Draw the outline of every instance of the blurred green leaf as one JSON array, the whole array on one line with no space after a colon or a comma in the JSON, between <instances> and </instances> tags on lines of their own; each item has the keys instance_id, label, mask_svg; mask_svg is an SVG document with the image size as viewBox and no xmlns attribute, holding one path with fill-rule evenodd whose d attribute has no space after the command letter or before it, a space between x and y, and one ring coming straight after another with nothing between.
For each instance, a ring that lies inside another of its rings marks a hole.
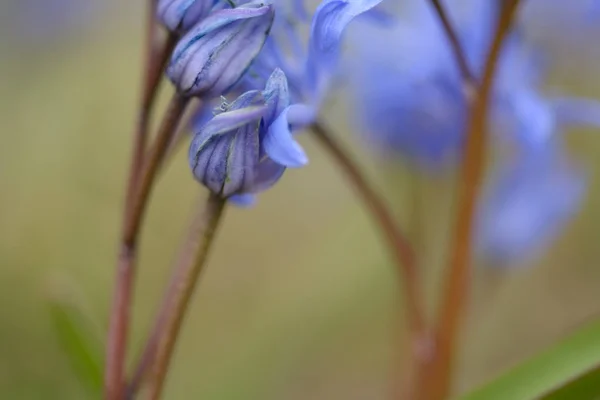
<instances>
[{"instance_id":1,"label":"blurred green leaf","mask_svg":"<svg viewBox=\"0 0 600 400\"><path fill-rule=\"evenodd\" d=\"M462 400L518 400L539 399L554 400L565 399L590 400L599 398L600 392L600 320L588 324L553 346L516 367L512 369L486 385L460 398Z\"/></svg>"},{"instance_id":2,"label":"blurred green leaf","mask_svg":"<svg viewBox=\"0 0 600 400\"><path fill-rule=\"evenodd\" d=\"M573 399L582 400L595 400L600 399L600 366L583 375L575 379L547 395L542 398L544 400L569 400Z\"/></svg>"},{"instance_id":3,"label":"blurred green leaf","mask_svg":"<svg viewBox=\"0 0 600 400\"><path fill-rule=\"evenodd\" d=\"M61 299L51 299L49 303L49 310L56 333L61 346L81 384L96 398L100 396L102 388L103 366L103 344L96 325L82 307L75 303Z\"/></svg>"}]
</instances>

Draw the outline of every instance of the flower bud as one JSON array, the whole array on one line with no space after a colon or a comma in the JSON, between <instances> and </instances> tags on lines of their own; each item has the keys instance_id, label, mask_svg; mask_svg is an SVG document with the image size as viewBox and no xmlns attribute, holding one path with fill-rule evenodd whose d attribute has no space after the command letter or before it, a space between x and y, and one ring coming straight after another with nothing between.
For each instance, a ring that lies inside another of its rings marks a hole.
<instances>
[{"instance_id":1,"label":"flower bud","mask_svg":"<svg viewBox=\"0 0 600 400\"><path fill-rule=\"evenodd\" d=\"M252 91L244 94L227 107L227 111L217 115L206 124L196 135L191 144L189 154L190 165L196 179L205 185L213 192L226 198L232 195L250 192L254 181L254 174L259 161L259 123L266 111L266 106L261 103L262 97L260 91Z\"/></svg>"},{"instance_id":2,"label":"flower bud","mask_svg":"<svg viewBox=\"0 0 600 400\"><path fill-rule=\"evenodd\" d=\"M234 9L227 9L216 11L195 25L180 41L176 47L166 73L182 94L193 96L217 96L223 94L238 81L261 50L267 37L274 19L274 13L273 6L260 3L252 2Z\"/></svg>"},{"instance_id":3,"label":"flower bud","mask_svg":"<svg viewBox=\"0 0 600 400\"><path fill-rule=\"evenodd\" d=\"M177 32L185 32L190 29L193 25L207 16L218 0L159 0L157 7L157 15L159 19L170 31Z\"/></svg>"}]
</instances>

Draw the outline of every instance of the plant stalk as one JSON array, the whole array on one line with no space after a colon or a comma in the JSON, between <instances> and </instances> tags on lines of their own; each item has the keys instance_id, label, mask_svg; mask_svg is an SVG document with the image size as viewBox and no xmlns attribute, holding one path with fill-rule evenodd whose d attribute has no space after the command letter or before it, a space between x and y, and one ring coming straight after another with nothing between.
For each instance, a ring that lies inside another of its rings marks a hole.
<instances>
[{"instance_id":1,"label":"plant stalk","mask_svg":"<svg viewBox=\"0 0 600 400\"><path fill-rule=\"evenodd\" d=\"M483 178L486 147L489 104L495 75L503 42L510 30L519 2L518 0L506 0L501 10L491 48L486 59L482 80L471 107L470 120L459 188L458 209L454 230L451 237L454 243L448 263L447 276L442 295L439 315L435 331L435 349L431 362L422 369L417 379L418 398L424 400L446 400L450 395L458 336L465 309L469 288L470 262L473 223L479 189Z\"/></svg>"},{"instance_id":2,"label":"plant stalk","mask_svg":"<svg viewBox=\"0 0 600 400\"><path fill-rule=\"evenodd\" d=\"M414 250L407 236L394 221L394 217L382 198L370 184L355 161L322 123L316 122L311 127L314 135L323 147L337 163L352 185L379 228L390 250L400 277L404 280L407 316L411 340L410 349L411 359L414 364L421 364L426 353L423 350L430 341L430 336L426 325L422 289Z\"/></svg>"},{"instance_id":3,"label":"plant stalk","mask_svg":"<svg viewBox=\"0 0 600 400\"><path fill-rule=\"evenodd\" d=\"M105 374L105 398L112 400L119 400L123 398L124 392L124 368L125 361L134 283L137 246L142 220L146 209L153 184L169 143L185 110L188 100L176 93L170 103L158 133L153 149L144 163L131 208L125 217L117 268L115 288L113 294L113 301L110 318L107 346Z\"/></svg>"},{"instance_id":4,"label":"plant stalk","mask_svg":"<svg viewBox=\"0 0 600 400\"><path fill-rule=\"evenodd\" d=\"M160 398L175 347L176 341L193 294L215 237L215 234L224 211L226 201L217 195L211 193L204 208L194 219L192 224L187 242L190 246L183 252L173 276L172 281L166 295L153 332L147 345L149 352L148 358L153 361L150 382L149 399L156 400Z\"/></svg>"}]
</instances>

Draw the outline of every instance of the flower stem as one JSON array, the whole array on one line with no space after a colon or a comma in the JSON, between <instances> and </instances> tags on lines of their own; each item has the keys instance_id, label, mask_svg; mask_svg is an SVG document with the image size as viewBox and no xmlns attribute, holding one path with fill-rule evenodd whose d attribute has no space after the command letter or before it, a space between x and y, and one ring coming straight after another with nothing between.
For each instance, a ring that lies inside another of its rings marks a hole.
<instances>
[{"instance_id":1,"label":"flower stem","mask_svg":"<svg viewBox=\"0 0 600 400\"><path fill-rule=\"evenodd\" d=\"M165 324L168 312L172 310L168 307L172 303L171 299L175 296L178 289L176 284L179 279L179 275L185 271L193 261L193 256L196 251L199 244L198 238L199 224L202 223L203 214L198 214L190 226L189 232L181 246L172 269L173 273L163 300L161 306L158 316L156 318L149 337L145 344L134 371L132 377L127 386L127 392L126 399L132 400L142 385L147 376L148 369L153 361L158 340L161 333L161 329Z\"/></svg>"},{"instance_id":2,"label":"flower stem","mask_svg":"<svg viewBox=\"0 0 600 400\"><path fill-rule=\"evenodd\" d=\"M126 216L131 210L134 195L139 180L148 138L150 118L157 95L160 80L168 59L176 43L176 34L169 33L163 44L158 47L154 45L156 34L156 25L154 21L154 6L149 12L148 31L146 35L147 58L144 73L144 81L141 101L134 139L129 176L126 192L126 200L125 204Z\"/></svg>"},{"instance_id":3,"label":"flower stem","mask_svg":"<svg viewBox=\"0 0 600 400\"><path fill-rule=\"evenodd\" d=\"M159 130L153 149L144 163L137 188L131 202L131 207L125 218L116 275L116 281L110 318L107 347L105 377L105 398L112 400L118 400L123 397L124 369L129 321L133 292L137 246L141 224L154 181L170 140L176 129L185 109L188 99L175 94L169 106Z\"/></svg>"},{"instance_id":4,"label":"flower stem","mask_svg":"<svg viewBox=\"0 0 600 400\"><path fill-rule=\"evenodd\" d=\"M450 20L449 16L444 7L439 0L430 0L432 5L437 13L443 28L450 43L451 48L461 73L466 84L472 87L476 87L477 80L471 71L464 51L461 44L460 39Z\"/></svg>"},{"instance_id":5,"label":"flower stem","mask_svg":"<svg viewBox=\"0 0 600 400\"><path fill-rule=\"evenodd\" d=\"M421 364L424 353L423 348L429 341L429 335L425 320L422 289L415 256L412 246L406 235L397 225L392 214L382 198L369 183L355 161L331 135L329 129L319 122L315 122L311 127L314 134L321 144L330 154L344 172L376 222L392 253L398 272L404 281L408 322L411 335L411 358L414 363Z\"/></svg>"},{"instance_id":6,"label":"flower stem","mask_svg":"<svg viewBox=\"0 0 600 400\"><path fill-rule=\"evenodd\" d=\"M190 246L184 251L175 271L154 329L146 348L149 352L148 358L153 360L153 365L150 386L149 398L153 400L159 399L163 389L168 368L179 332L200 274L203 269L225 206L225 200L216 195L211 193L204 208L194 219L187 242Z\"/></svg>"},{"instance_id":7,"label":"flower stem","mask_svg":"<svg viewBox=\"0 0 600 400\"><path fill-rule=\"evenodd\" d=\"M451 389L452 369L456 351L456 344L460 326L463 318L469 283L472 228L479 189L483 177L485 152L487 139L488 106L499 57L504 40L510 30L519 2L518 0L505 0L498 21L491 48L486 60L482 81L471 107L470 121L462 169L462 178L460 182L457 219L452 237L454 243L448 265L447 278L441 300L439 316L435 332L435 352L430 364L420 371L418 378L418 395L421 400L440 400L448 398Z\"/></svg>"}]
</instances>

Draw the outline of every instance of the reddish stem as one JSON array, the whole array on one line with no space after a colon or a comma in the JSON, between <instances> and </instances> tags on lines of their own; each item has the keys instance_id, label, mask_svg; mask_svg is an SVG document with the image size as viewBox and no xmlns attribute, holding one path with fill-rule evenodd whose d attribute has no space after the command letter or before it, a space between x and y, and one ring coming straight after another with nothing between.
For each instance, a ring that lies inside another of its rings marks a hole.
<instances>
[{"instance_id":1,"label":"reddish stem","mask_svg":"<svg viewBox=\"0 0 600 400\"><path fill-rule=\"evenodd\" d=\"M394 221L394 217L380 195L372 188L356 163L340 143L336 141L329 131L322 123L317 122L311 126L315 136L344 172L369 211L373 219L379 227L381 233L386 241L394 259L399 275L404 281L408 323L411 334L411 358L415 364L422 364L424 355L423 348L429 341L429 334L426 326L422 291L416 258L411 243L405 234Z\"/></svg>"},{"instance_id":2,"label":"reddish stem","mask_svg":"<svg viewBox=\"0 0 600 400\"><path fill-rule=\"evenodd\" d=\"M466 84L475 86L477 82L476 78L471 71L468 62L466 55L462 47L459 37L450 20L449 16L444 7L439 0L430 0L439 18L448 39L453 53L464 80Z\"/></svg>"},{"instance_id":3,"label":"reddish stem","mask_svg":"<svg viewBox=\"0 0 600 400\"><path fill-rule=\"evenodd\" d=\"M155 178L170 141L184 112L188 99L175 94L166 113L158 133L155 144L143 167L137 190L133 198L131 207L125 218L121 243L121 251L119 255L116 280L111 311L108 337L105 376L105 398L113 400L119 400L123 397L124 369L133 292L137 246L141 224Z\"/></svg>"},{"instance_id":4,"label":"reddish stem","mask_svg":"<svg viewBox=\"0 0 600 400\"><path fill-rule=\"evenodd\" d=\"M149 399L158 400L162 394L166 377L177 339L200 275L206 262L210 250L225 207L225 200L216 195L211 193L205 205L195 217L191 226L187 242L190 246L185 250L173 274L173 279L167 292L153 333L148 344L150 348L149 358L153 364L149 395Z\"/></svg>"},{"instance_id":5,"label":"reddish stem","mask_svg":"<svg viewBox=\"0 0 600 400\"><path fill-rule=\"evenodd\" d=\"M502 8L491 48L486 61L481 85L472 104L470 121L459 189L459 206L455 227L452 236L454 243L448 265L447 276L440 306L440 314L435 332L435 352L430 364L425 366L420 372L417 385L419 398L425 400L440 400L449 398L459 331L464 315L469 283L472 228L479 189L483 177L485 152L487 139L488 105L502 45L509 31L518 6L519 0L506 0Z\"/></svg>"}]
</instances>

